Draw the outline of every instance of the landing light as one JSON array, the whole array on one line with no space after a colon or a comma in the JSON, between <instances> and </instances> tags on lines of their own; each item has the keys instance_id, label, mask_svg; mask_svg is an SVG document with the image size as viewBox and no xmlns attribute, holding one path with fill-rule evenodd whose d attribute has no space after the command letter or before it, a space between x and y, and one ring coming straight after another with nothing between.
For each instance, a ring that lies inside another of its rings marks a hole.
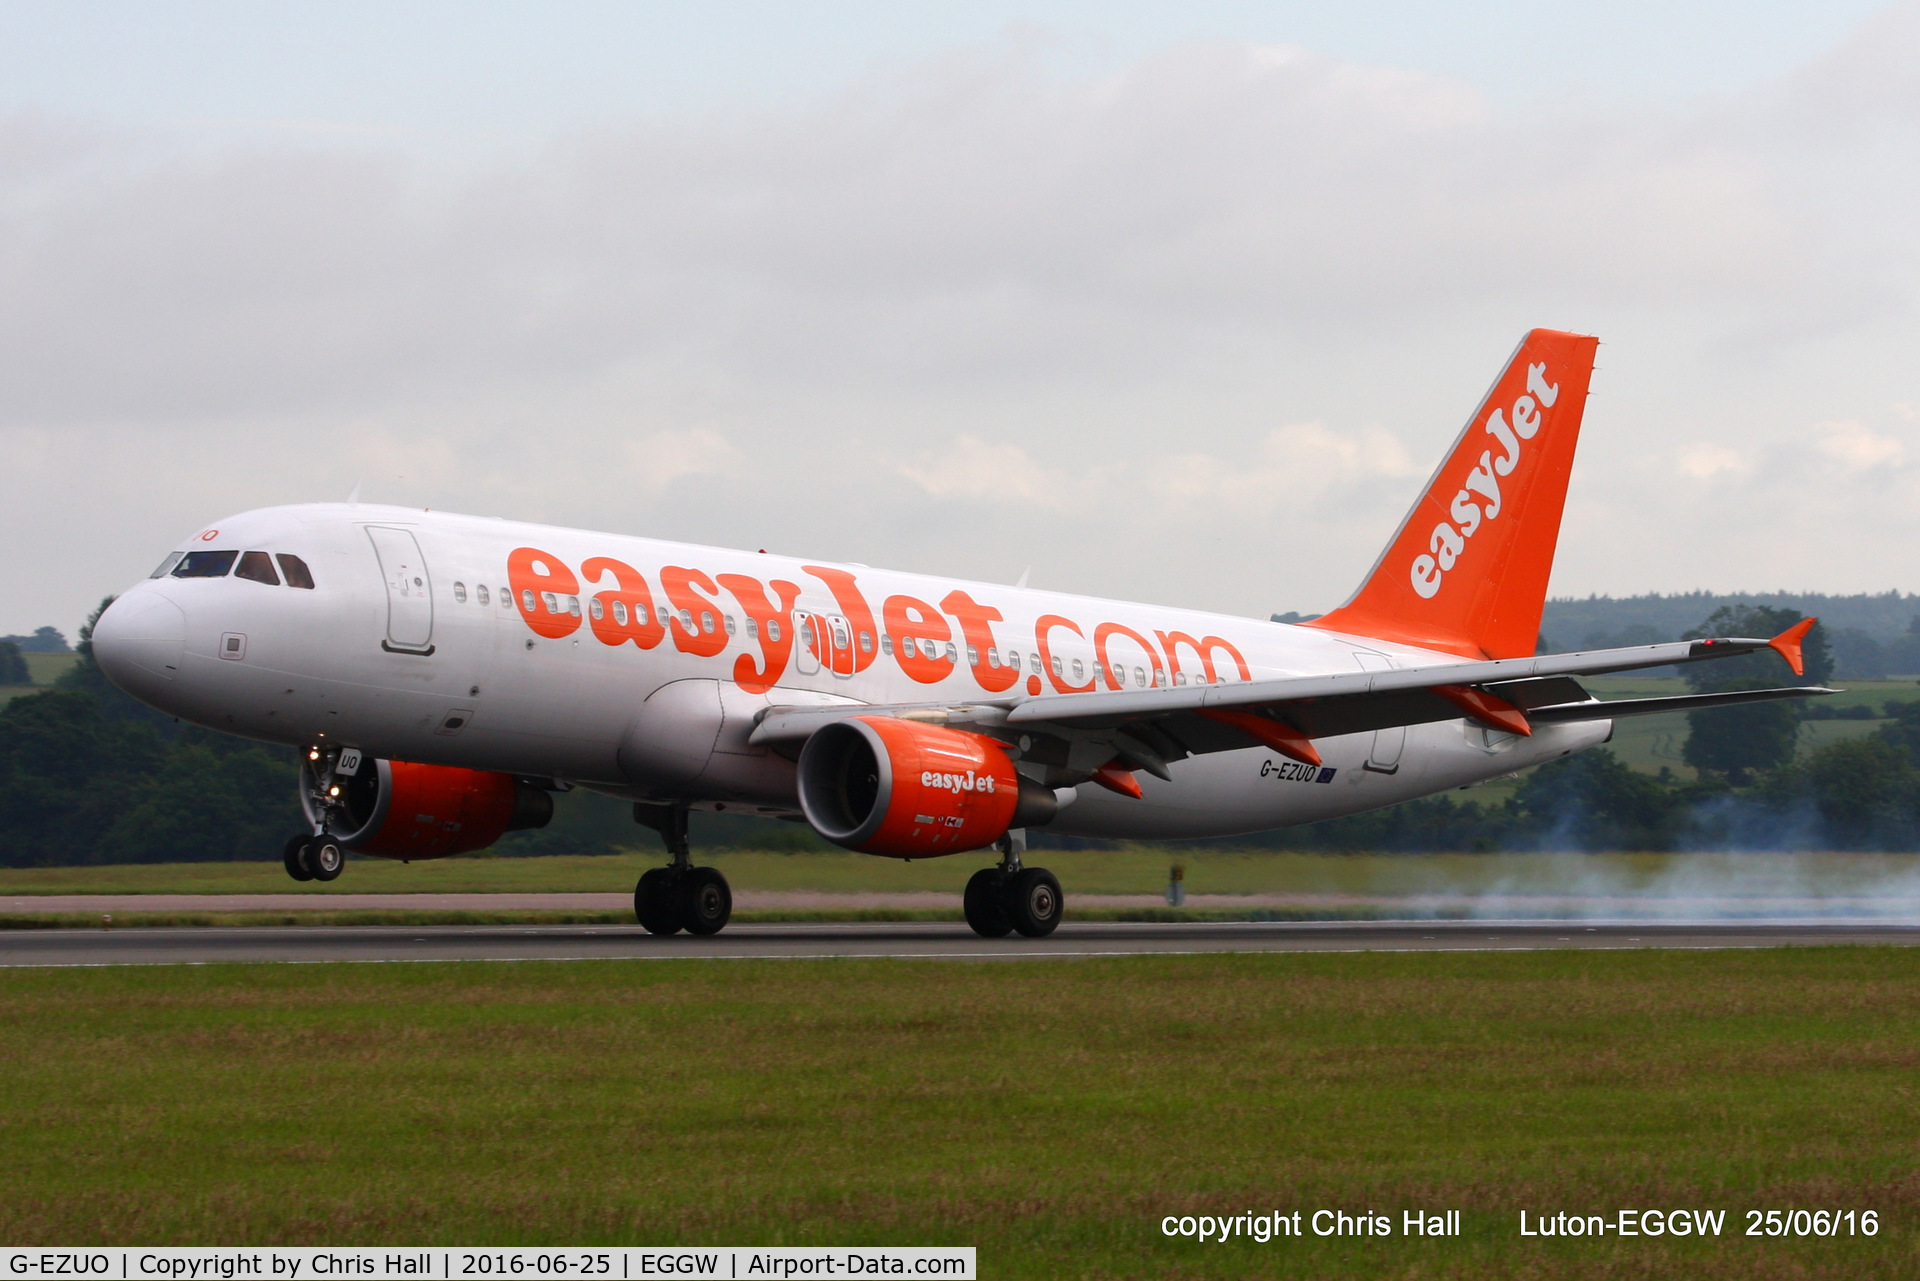
<instances>
[{"instance_id":1,"label":"landing light","mask_svg":"<svg viewBox=\"0 0 1920 1281\"><path fill-rule=\"evenodd\" d=\"M330 787L329 795L336 797L340 794L340 789L337 785Z\"/></svg>"}]
</instances>

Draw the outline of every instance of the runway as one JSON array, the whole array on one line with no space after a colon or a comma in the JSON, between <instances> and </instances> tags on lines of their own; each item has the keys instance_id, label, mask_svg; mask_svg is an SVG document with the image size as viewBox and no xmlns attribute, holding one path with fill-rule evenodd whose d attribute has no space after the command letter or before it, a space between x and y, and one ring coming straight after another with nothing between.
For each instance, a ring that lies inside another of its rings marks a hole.
<instances>
[{"instance_id":1,"label":"runway","mask_svg":"<svg viewBox=\"0 0 1920 1281\"><path fill-rule=\"evenodd\" d=\"M1694 922L1506 921L1133 923L1067 922L1049 939L980 939L957 922L738 924L711 938L655 938L636 927L543 926L183 928L100 930L11 930L0 932L0 968L266 962L278 963L726 959L873 958L1003 960L1128 955L1273 952L1442 951L1669 948L1700 949L1828 945L1920 945L1920 925L1775 920Z\"/></svg>"}]
</instances>

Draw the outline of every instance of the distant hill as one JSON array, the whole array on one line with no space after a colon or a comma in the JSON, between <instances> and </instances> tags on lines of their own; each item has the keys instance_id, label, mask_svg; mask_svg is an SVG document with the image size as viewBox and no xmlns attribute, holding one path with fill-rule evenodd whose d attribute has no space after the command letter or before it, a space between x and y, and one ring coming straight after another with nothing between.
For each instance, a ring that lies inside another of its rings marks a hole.
<instances>
[{"instance_id":1,"label":"distant hill","mask_svg":"<svg viewBox=\"0 0 1920 1281\"><path fill-rule=\"evenodd\" d=\"M1548 599L1541 628L1555 650L1595 647L1594 637L1605 643L1629 644L1676 639L1723 606L1748 604L1797 609L1818 617L1829 632L1856 631L1885 646L1905 639L1920 611L1920 596L1893 591L1881 594L1835 595L1784 592L1720 594L1702 591L1670 595L1653 594L1618 598L1599 596ZM1623 641L1615 640L1627 629L1655 633Z\"/></svg>"}]
</instances>

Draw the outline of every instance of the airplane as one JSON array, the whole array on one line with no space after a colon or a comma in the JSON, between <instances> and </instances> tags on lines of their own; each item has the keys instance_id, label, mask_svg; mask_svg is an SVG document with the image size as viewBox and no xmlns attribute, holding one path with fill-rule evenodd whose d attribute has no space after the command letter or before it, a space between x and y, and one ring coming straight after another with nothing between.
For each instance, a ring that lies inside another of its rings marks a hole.
<instances>
[{"instance_id":1,"label":"airplane","mask_svg":"<svg viewBox=\"0 0 1920 1281\"><path fill-rule=\"evenodd\" d=\"M315 503L247 511L198 530L99 616L90 639L102 672L133 697L194 724L300 749L299 794L308 826L286 842L284 864L295 881L337 878L349 853L413 861L476 851L551 817L553 792L579 787L632 802L636 820L661 834L669 860L638 878L635 919L652 934L713 935L731 918L732 890L718 870L693 864L686 822L694 807L800 821L843 848L904 860L993 851L964 889L965 920L982 937L1049 935L1065 911L1059 879L1024 859L1029 831L1144 840L1228 836L1329 819L1507 775L1608 741L1614 718L1833 692L1805 686L1600 702L1577 678L1775 650L1798 676L1809 618L1772 639L1716 638L1572 653L1536 655L1538 631L1598 339L1536 328L1523 339L1355 594L1332 613L1297 625L811 560L392 506Z\"/></svg>"}]
</instances>

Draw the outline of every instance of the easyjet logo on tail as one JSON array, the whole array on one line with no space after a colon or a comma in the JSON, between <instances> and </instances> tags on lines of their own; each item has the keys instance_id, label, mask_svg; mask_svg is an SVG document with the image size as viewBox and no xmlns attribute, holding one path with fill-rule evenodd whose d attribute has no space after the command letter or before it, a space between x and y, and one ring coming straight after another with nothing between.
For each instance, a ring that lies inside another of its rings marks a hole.
<instances>
[{"instance_id":1,"label":"easyjet logo on tail","mask_svg":"<svg viewBox=\"0 0 1920 1281\"><path fill-rule=\"evenodd\" d=\"M1484 431L1495 438L1502 451L1497 457L1491 449L1484 451L1449 505L1449 519L1436 523L1428 539L1428 551L1415 556L1409 569L1413 591L1424 600L1432 598L1440 592L1446 573L1454 567L1470 540L1483 525L1499 517L1502 510L1500 479L1512 474L1523 457L1523 442L1533 440L1543 423L1543 410L1553 407L1559 396L1559 384L1546 382L1546 362L1527 365L1527 391L1515 399L1508 411L1496 406L1484 425Z\"/></svg>"}]
</instances>

